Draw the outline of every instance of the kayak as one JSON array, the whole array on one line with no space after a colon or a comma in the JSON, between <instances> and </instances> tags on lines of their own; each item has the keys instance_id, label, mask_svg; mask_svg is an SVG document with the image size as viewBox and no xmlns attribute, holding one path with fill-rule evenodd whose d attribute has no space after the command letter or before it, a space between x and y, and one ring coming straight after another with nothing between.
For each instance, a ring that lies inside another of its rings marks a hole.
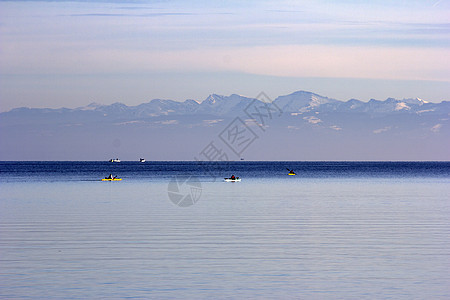
<instances>
[{"instance_id":1,"label":"kayak","mask_svg":"<svg viewBox=\"0 0 450 300\"><path fill-rule=\"evenodd\" d=\"M296 173L290 173L292 172L288 173L288 175L296 175Z\"/></svg>"},{"instance_id":2,"label":"kayak","mask_svg":"<svg viewBox=\"0 0 450 300\"><path fill-rule=\"evenodd\" d=\"M242 180L239 178L232 179L230 178L224 178L224 181L227 182L239 182Z\"/></svg>"},{"instance_id":3,"label":"kayak","mask_svg":"<svg viewBox=\"0 0 450 300\"><path fill-rule=\"evenodd\" d=\"M104 181L120 181L123 179L119 178L115 178L111 179L110 179L105 178L101 180Z\"/></svg>"}]
</instances>

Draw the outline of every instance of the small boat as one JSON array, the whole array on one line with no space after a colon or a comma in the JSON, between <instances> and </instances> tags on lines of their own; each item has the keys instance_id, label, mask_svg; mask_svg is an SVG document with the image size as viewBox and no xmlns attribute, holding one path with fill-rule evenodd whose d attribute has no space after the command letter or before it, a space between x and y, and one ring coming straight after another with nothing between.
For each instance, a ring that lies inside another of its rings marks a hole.
<instances>
[{"instance_id":1,"label":"small boat","mask_svg":"<svg viewBox=\"0 0 450 300\"><path fill-rule=\"evenodd\" d=\"M224 178L224 181L227 182L239 182L242 180L238 177L237 177L233 179L231 178Z\"/></svg>"},{"instance_id":2,"label":"small boat","mask_svg":"<svg viewBox=\"0 0 450 300\"><path fill-rule=\"evenodd\" d=\"M117 159L111 159L108 161L113 162L120 162L120 159L116 158Z\"/></svg>"},{"instance_id":3,"label":"small boat","mask_svg":"<svg viewBox=\"0 0 450 300\"><path fill-rule=\"evenodd\" d=\"M144 158L140 158L140 162L143 163L145 162L145 159Z\"/></svg>"},{"instance_id":4,"label":"small boat","mask_svg":"<svg viewBox=\"0 0 450 300\"><path fill-rule=\"evenodd\" d=\"M287 168L286 168L289 172L289 173L287 174L292 176L297 174L292 170Z\"/></svg>"},{"instance_id":5,"label":"small boat","mask_svg":"<svg viewBox=\"0 0 450 300\"><path fill-rule=\"evenodd\" d=\"M120 181L123 179L121 178L103 178L102 181Z\"/></svg>"}]
</instances>

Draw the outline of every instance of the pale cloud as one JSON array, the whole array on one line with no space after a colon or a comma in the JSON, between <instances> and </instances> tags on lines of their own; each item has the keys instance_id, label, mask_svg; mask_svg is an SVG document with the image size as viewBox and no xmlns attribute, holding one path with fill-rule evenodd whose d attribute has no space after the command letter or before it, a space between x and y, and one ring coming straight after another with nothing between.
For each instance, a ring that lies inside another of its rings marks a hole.
<instances>
[{"instance_id":1,"label":"pale cloud","mask_svg":"<svg viewBox=\"0 0 450 300\"><path fill-rule=\"evenodd\" d=\"M212 120L203 120L204 125L208 126L212 126L213 125L219 123L223 121L223 119L214 119Z\"/></svg>"},{"instance_id":2,"label":"pale cloud","mask_svg":"<svg viewBox=\"0 0 450 300\"><path fill-rule=\"evenodd\" d=\"M2 22L1 32L2 36L0 63L1 74L15 75L60 74L68 75L109 73L122 74L165 71L172 72L243 72L248 74L293 77L389 79L450 81L449 39L450 35L448 20L449 8L447 4L432 5L418 1L410 2L406 5L389 1L379 1L356 4L352 1L297 1L263 1L257 4L232 2L224 7L215 2L207 3L201 2L189 4L177 1L159 4L157 9L148 1L131 2L127 9L119 2L104 3L70 2L19 2L0 3Z\"/></svg>"},{"instance_id":3,"label":"pale cloud","mask_svg":"<svg viewBox=\"0 0 450 300\"><path fill-rule=\"evenodd\" d=\"M268 126L270 125L264 125L260 123L255 119L245 119L244 122L246 126L257 127L259 127L263 129L264 130L270 127Z\"/></svg>"},{"instance_id":4,"label":"pale cloud","mask_svg":"<svg viewBox=\"0 0 450 300\"><path fill-rule=\"evenodd\" d=\"M368 78L375 79L429 80L450 81L450 60L448 60L448 50L443 48L406 48L349 46L291 45L231 48L214 48L194 50L164 51L144 51L104 49L90 49L80 52L68 49L53 53L46 53L42 47L37 43L29 46L42 53L39 60L27 54L26 46L17 49L13 47L4 49L0 59L3 73L12 74L84 74L93 72L102 73L117 73L167 71L177 72L220 71L232 71L263 75L302 77Z\"/></svg>"},{"instance_id":5,"label":"pale cloud","mask_svg":"<svg viewBox=\"0 0 450 300\"><path fill-rule=\"evenodd\" d=\"M227 52L231 58L228 64L221 63L223 68L257 74L284 76L311 77L333 77L391 79L430 80L441 80L450 81L450 60L448 60L448 53L447 49L425 48L416 49L404 48L377 47L329 46L315 45L305 46L292 45L287 46L260 47L241 49L233 49ZM216 56L217 62L220 65L220 61Z\"/></svg>"},{"instance_id":6,"label":"pale cloud","mask_svg":"<svg viewBox=\"0 0 450 300\"><path fill-rule=\"evenodd\" d=\"M307 121L309 122L307 123L313 124L317 124L322 122L323 121L318 118L313 116L309 116L307 117L302 118Z\"/></svg>"},{"instance_id":7,"label":"pale cloud","mask_svg":"<svg viewBox=\"0 0 450 300\"><path fill-rule=\"evenodd\" d=\"M373 131L374 134L379 134L383 132L385 132L391 129L393 127L389 126L387 126L385 127L380 129L374 130Z\"/></svg>"},{"instance_id":8,"label":"pale cloud","mask_svg":"<svg viewBox=\"0 0 450 300\"><path fill-rule=\"evenodd\" d=\"M166 120L162 121L157 121L153 123L164 125L174 125L179 123L179 121L177 120Z\"/></svg>"},{"instance_id":9,"label":"pale cloud","mask_svg":"<svg viewBox=\"0 0 450 300\"><path fill-rule=\"evenodd\" d=\"M343 129L342 128L336 125L333 125L328 128L338 131Z\"/></svg>"},{"instance_id":10,"label":"pale cloud","mask_svg":"<svg viewBox=\"0 0 450 300\"><path fill-rule=\"evenodd\" d=\"M428 112L432 112L435 111L435 108L432 109L422 110L416 112L416 114L420 114Z\"/></svg>"},{"instance_id":11,"label":"pale cloud","mask_svg":"<svg viewBox=\"0 0 450 300\"><path fill-rule=\"evenodd\" d=\"M431 131L436 133L439 132L442 126L442 124L437 124L435 125L430 129Z\"/></svg>"},{"instance_id":12,"label":"pale cloud","mask_svg":"<svg viewBox=\"0 0 450 300\"><path fill-rule=\"evenodd\" d=\"M134 120L133 121L129 121L116 123L113 125L126 125L137 124L141 124L145 123L144 121Z\"/></svg>"}]
</instances>

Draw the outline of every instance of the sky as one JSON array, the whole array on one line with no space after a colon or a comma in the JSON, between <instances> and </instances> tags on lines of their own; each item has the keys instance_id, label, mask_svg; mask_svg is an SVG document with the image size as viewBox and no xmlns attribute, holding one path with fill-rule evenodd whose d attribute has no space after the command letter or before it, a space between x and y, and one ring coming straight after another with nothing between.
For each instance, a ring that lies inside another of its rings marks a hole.
<instances>
[{"instance_id":1,"label":"sky","mask_svg":"<svg viewBox=\"0 0 450 300\"><path fill-rule=\"evenodd\" d=\"M272 97L288 94L298 90L305 90L341 100L358 99L366 102L372 98L383 100L391 96L399 99L417 97L437 103L450 98L450 1L381 1L359 1L355 0L335 1L49 1L0 1L0 111L6 111L16 107L78 107L94 102L105 104L121 102L131 106L159 98L180 101L187 99L203 100L211 93L227 95L235 93L255 98L261 91Z\"/></svg>"}]
</instances>

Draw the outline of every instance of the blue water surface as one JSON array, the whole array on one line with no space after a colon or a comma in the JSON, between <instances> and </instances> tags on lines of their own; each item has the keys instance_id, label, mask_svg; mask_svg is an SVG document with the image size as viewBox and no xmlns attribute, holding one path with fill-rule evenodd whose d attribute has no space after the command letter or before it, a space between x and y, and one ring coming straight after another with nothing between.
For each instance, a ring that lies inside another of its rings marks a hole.
<instances>
[{"instance_id":1,"label":"blue water surface","mask_svg":"<svg viewBox=\"0 0 450 300\"><path fill-rule=\"evenodd\" d=\"M288 173L287 169L293 169L297 174L297 178L327 178L331 177L340 178L379 177L393 178L398 177L409 178L413 177L446 178L450 177L450 162L297 162L289 161L281 162L248 162L244 161L230 162L197 162L193 161L183 162L122 162L118 163L104 162L82 162L76 161L70 162L31 162L0 162L0 180L8 182L13 181L65 181L98 180L112 174L127 180L165 180L174 176L196 175L204 181L213 181L234 175L244 178L270 178L277 179L284 177Z\"/></svg>"},{"instance_id":2,"label":"blue water surface","mask_svg":"<svg viewBox=\"0 0 450 300\"><path fill-rule=\"evenodd\" d=\"M446 162L255 162L240 161L200 166L197 162L0 162L0 298L5 299L348 299L450 299L450 164ZM196 195L195 203L182 208L169 198L170 193L178 195ZM117 182L103 182L99 180L111 173L124 179ZM222 180L232 174L243 179L237 183L227 183ZM194 176L196 185L190 185L182 180ZM297 172L297 176L287 176L288 168Z\"/></svg>"}]
</instances>

